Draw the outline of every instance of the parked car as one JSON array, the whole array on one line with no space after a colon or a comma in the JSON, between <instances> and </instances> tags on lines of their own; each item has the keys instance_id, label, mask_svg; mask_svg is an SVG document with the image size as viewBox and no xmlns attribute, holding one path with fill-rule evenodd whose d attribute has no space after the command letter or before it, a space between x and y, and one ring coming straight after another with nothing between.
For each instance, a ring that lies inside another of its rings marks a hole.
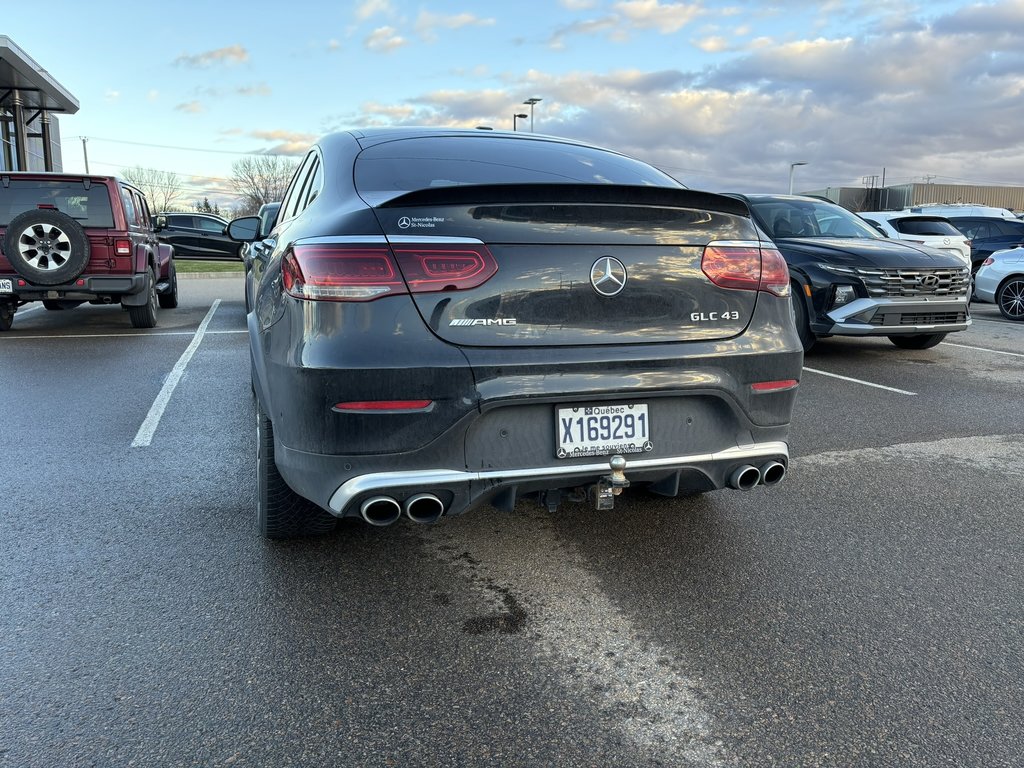
<instances>
[{"instance_id":1,"label":"parked car","mask_svg":"<svg viewBox=\"0 0 1024 768\"><path fill-rule=\"evenodd\" d=\"M277 201L261 205L256 216L260 219L260 226L255 240L251 242L243 242L240 249L240 253L245 269L245 306L247 314L251 308L251 299L254 283L258 280L264 259L270 252L270 246L264 241L271 235L281 203Z\"/></svg>"},{"instance_id":2,"label":"parked car","mask_svg":"<svg viewBox=\"0 0 1024 768\"><path fill-rule=\"evenodd\" d=\"M224 260L236 260L240 259L239 244L225 234L227 220L212 214L168 212L160 215L165 217L167 224L159 236L162 241L174 246L177 259Z\"/></svg>"},{"instance_id":3,"label":"parked car","mask_svg":"<svg viewBox=\"0 0 1024 768\"><path fill-rule=\"evenodd\" d=\"M0 197L0 331L10 330L17 309L28 302L41 301L48 311L68 310L87 302L95 304L120 303L128 312L134 328L151 328L157 324L157 306L168 308L177 307L177 283L173 248L156 240L163 221L151 218L147 202L141 191L116 177L54 173L3 173Z\"/></svg>"},{"instance_id":4,"label":"parked car","mask_svg":"<svg viewBox=\"0 0 1024 768\"><path fill-rule=\"evenodd\" d=\"M488 504L509 511L526 497L553 509L567 497L609 508L627 484L664 495L776 484L787 473L787 430L802 368L802 350L791 319L788 272L778 250L760 238L744 202L686 189L654 167L614 152L536 134L410 128L365 130L328 135L307 153L284 196L268 258L257 283L248 320L257 416L257 522L263 535L274 538L323 532L339 517L360 517L372 525L389 525L403 516L422 524ZM259 218L231 221L229 235L251 243L262 234Z\"/></svg>"},{"instance_id":5,"label":"parked car","mask_svg":"<svg viewBox=\"0 0 1024 768\"><path fill-rule=\"evenodd\" d=\"M1016 321L1024 321L1024 246L1011 249L998 251L987 258L978 270L975 277L975 298L990 303L995 303L1005 318Z\"/></svg>"},{"instance_id":6,"label":"parked car","mask_svg":"<svg viewBox=\"0 0 1024 768\"><path fill-rule=\"evenodd\" d=\"M972 263L975 270L994 252L1024 245L1024 222L1013 218L999 218L950 216L949 221L966 236L971 239L972 249Z\"/></svg>"},{"instance_id":7,"label":"parked car","mask_svg":"<svg viewBox=\"0 0 1024 768\"><path fill-rule=\"evenodd\" d=\"M888 237L920 244L955 253L967 266L971 266L971 242L948 220L940 216L910 213L906 211L887 211L883 212L859 212L859 216L872 224Z\"/></svg>"},{"instance_id":8,"label":"parked car","mask_svg":"<svg viewBox=\"0 0 1024 768\"><path fill-rule=\"evenodd\" d=\"M788 264L792 278L794 320L805 350L810 349L819 337L832 335L885 336L896 346L905 349L925 349L937 345L948 333L965 330L970 324L968 305L971 273L959 256L901 240L886 239L865 221L839 205L819 198L779 195L735 195L749 204L755 222L772 238Z\"/></svg>"}]
</instances>

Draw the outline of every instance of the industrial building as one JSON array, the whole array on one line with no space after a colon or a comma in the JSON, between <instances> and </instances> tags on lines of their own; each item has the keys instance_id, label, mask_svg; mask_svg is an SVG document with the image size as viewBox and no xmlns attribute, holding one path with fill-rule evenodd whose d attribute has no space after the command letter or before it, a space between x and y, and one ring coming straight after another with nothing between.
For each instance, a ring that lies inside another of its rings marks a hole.
<instances>
[{"instance_id":1,"label":"industrial building","mask_svg":"<svg viewBox=\"0 0 1024 768\"><path fill-rule=\"evenodd\" d=\"M802 193L826 198L852 211L895 211L928 204L969 204L1004 208L1019 214L1024 211L1024 186L998 186L914 183L881 187L831 187Z\"/></svg>"}]
</instances>

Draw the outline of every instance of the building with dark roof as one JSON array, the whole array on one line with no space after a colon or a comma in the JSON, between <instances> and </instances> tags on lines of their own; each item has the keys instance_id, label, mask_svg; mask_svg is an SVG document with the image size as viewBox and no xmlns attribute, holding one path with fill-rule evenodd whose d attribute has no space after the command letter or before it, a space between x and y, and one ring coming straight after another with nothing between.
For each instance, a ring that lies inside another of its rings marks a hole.
<instances>
[{"instance_id":1,"label":"building with dark roof","mask_svg":"<svg viewBox=\"0 0 1024 768\"><path fill-rule=\"evenodd\" d=\"M34 60L8 37L0 35L0 171L63 171L58 113L73 114L79 110L78 100Z\"/></svg>"}]
</instances>

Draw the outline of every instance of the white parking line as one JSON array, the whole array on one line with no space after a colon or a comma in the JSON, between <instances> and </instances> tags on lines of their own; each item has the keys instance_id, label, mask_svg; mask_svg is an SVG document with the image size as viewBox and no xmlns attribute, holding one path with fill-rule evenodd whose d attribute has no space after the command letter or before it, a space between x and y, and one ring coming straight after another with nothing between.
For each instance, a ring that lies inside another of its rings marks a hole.
<instances>
[{"instance_id":1,"label":"white parking line","mask_svg":"<svg viewBox=\"0 0 1024 768\"><path fill-rule=\"evenodd\" d=\"M515 633L520 627L535 646L540 667L556 675L563 686L587 706L596 706L639 750L643 758L635 764L690 765L708 768L734 764L718 735L719 729L709 710L709 694L700 677L689 674L687 658L677 648L663 646L640 631L632 618L616 604L583 556L554 530L550 515L536 510L519 515L468 515L419 531L426 550L467 579L483 599L482 615L466 621L463 630L473 634L496 633L495 645L503 632Z\"/></svg>"},{"instance_id":2,"label":"white parking line","mask_svg":"<svg viewBox=\"0 0 1024 768\"><path fill-rule=\"evenodd\" d=\"M948 342L943 342L943 346L948 346L961 348L1001 355L1024 358L1024 354L991 349Z\"/></svg>"},{"instance_id":3,"label":"white parking line","mask_svg":"<svg viewBox=\"0 0 1024 768\"><path fill-rule=\"evenodd\" d=\"M198 347L206 333L207 328L221 301L217 299L213 303L210 309L197 330L194 338L175 365L157 396L146 418L140 427L132 443L132 447L145 447L150 445L154 434L159 425L163 413L185 369Z\"/></svg>"},{"instance_id":4,"label":"white parking line","mask_svg":"<svg viewBox=\"0 0 1024 768\"><path fill-rule=\"evenodd\" d=\"M64 334L0 336L0 339L13 341L18 340L53 339L107 338L132 337L146 337L165 336L169 337L184 336L192 336L194 331L168 331L166 332L143 332L137 333L129 332L102 334ZM248 330L242 329L224 330L207 331L205 335L228 335L247 334Z\"/></svg>"},{"instance_id":5,"label":"white parking line","mask_svg":"<svg viewBox=\"0 0 1024 768\"><path fill-rule=\"evenodd\" d=\"M916 396L917 393L904 390L879 384L828 372L806 367L802 370L821 375L867 386L909 396Z\"/></svg>"}]
</instances>

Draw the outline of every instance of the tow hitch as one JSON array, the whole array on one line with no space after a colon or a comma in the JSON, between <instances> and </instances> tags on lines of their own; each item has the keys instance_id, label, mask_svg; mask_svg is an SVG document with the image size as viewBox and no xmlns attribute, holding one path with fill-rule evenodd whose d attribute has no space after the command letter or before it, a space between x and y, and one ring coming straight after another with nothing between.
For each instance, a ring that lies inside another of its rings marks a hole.
<instances>
[{"instance_id":1,"label":"tow hitch","mask_svg":"<svg viewBox=\"0 0 1024 768\"><path fill-rule=\"evenodd\" d=\"M617 455L610 458L609 463L611 473L600 478L597 484L591 486L590 491L591 500L595 508L600 511L614 509L614 497L620 495L623 489L631 485L624 473L627 463L623 456Z\"/></svg>"}]
</instances>

